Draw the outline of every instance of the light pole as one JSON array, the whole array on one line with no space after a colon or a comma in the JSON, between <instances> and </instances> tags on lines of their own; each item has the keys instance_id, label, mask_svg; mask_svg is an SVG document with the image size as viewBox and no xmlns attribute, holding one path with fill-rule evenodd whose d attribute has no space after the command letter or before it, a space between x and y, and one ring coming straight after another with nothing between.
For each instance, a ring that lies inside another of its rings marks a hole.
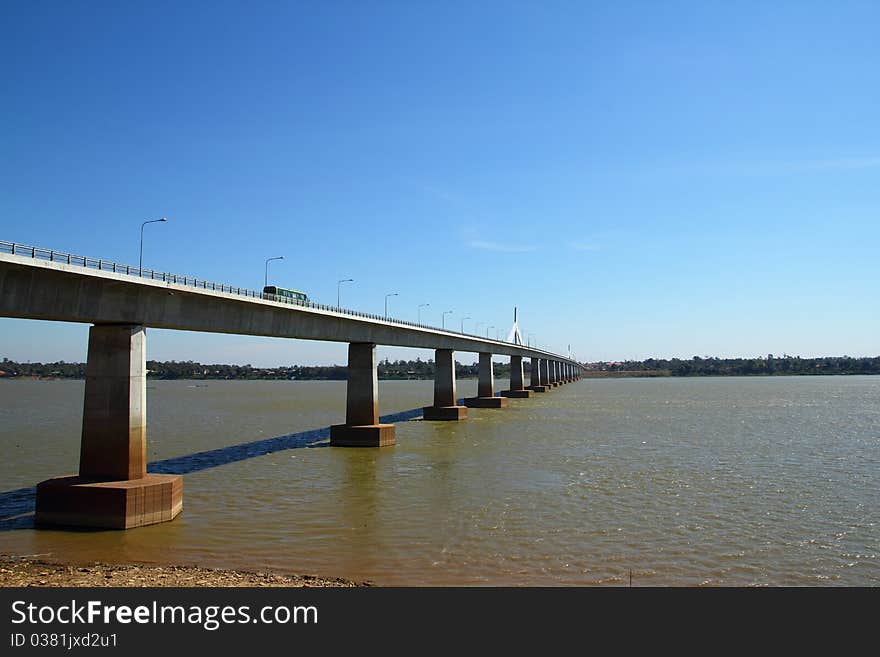
<instances>
[{"instance_id":1,"label":"light pole","mask_svg":"<svg viewBox=\"0 0 880 657\"><path fill-rule=\"evenodd\" d=\"M489 334L489 330L496 327L493 324L492 326L488 326L486 330L486 337L488 340Z\"/></svg>"},{"instance_id":2,"label":"light pole","mask_svg":"<svg viewBox=\"0 0 880 657\"><path fill-rule=\"evenodd\" d=\"M441 328L445 330L445 315L447 314L451 314L455 311L451 310L447 310L449 311L444 311L442 314L442 321Z\"/></svg>"},{"instance_id":3,"label":"light pole","mask_svg":"<svg viewBox=\"0 0 880 657\"><path fill-rule=\"evenodd\" d=\"M265 292L265 287L268 287L268 265L270 261L275 260L279 260L284 259L284 256L275 257L269 258L265 261L265 270L264 289Z\"/></svg>"},{"instance_id":4,"label":"light pole","mask_svg":"<svg viewBox=\"0 0 880 657\"><path fill-rule=\"evenodd\" d=\"M142 223L140 233L139 261L139 265L138 272L141 276L142 266L143 240L144 226L150 223L162 222L166 222L168 220L164 217L161 218L154 220L149 220Z\"/></svg>"},{"instance_id":5,"label":"light pole","mask_svg":"<svg viewBox=\"0 0 880 657\"><path fill-rule=\"evenodd\" d=\"M398 293L390 293L385 295L385 312L384 317L387 318L388 316L388 298L394 296L398 296Z\"/></svg>"},{"instance_id":6,"label":"light pole","mask_svg":"<svg viewBox=\"0 0 880 657\"><path fill-rule=\"evenodd\" d=\"M430 304L428 303L418 304L418 319L417 323L420 324L421 322L421 309L424 307L430 306Z\"/></svg>"},{"instance_id":7,"label":"light pole","mask_svg":"<svg viewBox=\"0 0 880 657\"><path fill-rule=\"evenodd\" d=\"M501 340L500 333L500 329L496 329L496 340L500 341Z\"/></svg>"},{"instance_id":8,"label":"light pole","mask_svg":"<svg viewBox=\"0 0 880 657\"><path fill-rule=\"evenodd\" d=\"M348 282L354 282L354 279L344 279L338 281L337 292L337 308L341 308L341 284Z\"/></svg>"},{"instance_id":9,"label":"light pole","mask_svg":"<svg viewBox=\"0 0 880 657\"><path fill-rule=\"evenodd\" d=\"M527 343L528 341L528 346L532 347L531 346L532 344L531 342L532 336L536 335L533 333L529 333L528 336Z\"/></svg>"},{"instance_id":10,"label":"light pole","mask_svg":"<svg viewBox=\"0 0 880 657\"><path fill-rule=\"evenodd\" d=\"M461 333L464 334L464 330L463 325L465 320L470 319L472 318L468 316L461 319Z\"/></svg>"}]
</instances>

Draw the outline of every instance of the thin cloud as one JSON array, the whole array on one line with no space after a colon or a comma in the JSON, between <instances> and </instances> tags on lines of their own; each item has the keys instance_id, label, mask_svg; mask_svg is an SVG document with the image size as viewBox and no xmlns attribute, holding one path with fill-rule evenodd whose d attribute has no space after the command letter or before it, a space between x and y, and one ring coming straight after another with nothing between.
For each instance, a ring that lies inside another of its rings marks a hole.
<instances>
[{"instance_id":1,"label":"thin cloud","mask_svg":"<svg viewBox=\"0 0 880 657\"><path fill-rule=\"evenodd\" d=\"M488 241L471 239L466 242L467 246L471 248L500 252L513 253L518 253L531 252L537 250L537 247L514 244L510 244Z\"/></svg>"},{"instance_id":2,"label":"thin cloud","mask_svg":"<svg viewBox=\"0 0 880 657\"><path fill-rule=\"evenodd\" d=\"M800 170L846 170L872 168L880 167L880 157L864 157L862 158L842 158L822 160L806 161L794 164L793 167Z\"/></svg>"},{"instance_id":3,"label":"thin cloud","mask_svg":"<svg viewBox=\"0 0 880 657\"><path fill-rule=\"evenodd\" d=\"M585 252L591 252L598 251L602 248L600 245L593 243L581 242L573 241L568 244L573 250Z\"/></svg>"}]
</instances>

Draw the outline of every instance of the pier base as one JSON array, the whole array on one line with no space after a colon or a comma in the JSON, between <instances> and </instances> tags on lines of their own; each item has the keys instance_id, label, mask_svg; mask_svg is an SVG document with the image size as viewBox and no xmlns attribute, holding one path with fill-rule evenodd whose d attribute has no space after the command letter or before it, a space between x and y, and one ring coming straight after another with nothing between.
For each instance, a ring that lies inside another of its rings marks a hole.
<instances>
[{"instance_id":1,"label":"pier base","mask_svg":"<svg viewBox=\"0 0 880 657\"><path fill-rule=\"evenodd\" d=\"M391 424L351 425L341 424L343 425L332 425L330 442L331 446L350 447L380 447L395 445L395 426Z\"/></svg>"},{"instance_id":2,"label":"pier base","mask_svg":"<svg viewBox=\"0 0 880 657\"><path fill-rule=\"evenodd\" d=\"M547 392L549 388L548 386L540 385L536 385L534 386L530 386L529 390L539 393L543 393Z\"/></svg>"},{"instance_id":3,"label":"pier base","mask_svg":"<svg viewBox=\"0 0 880 657\"><path fill-rule=\"evenodd\" d=\"M37 484L35 522L39 525L74 526L113 529L128 529L172 520L182 511L183 477L178 475L148 474L144 478L116 481L99 481L75 475L53 478Z\"/></svg>"},{"instance_id":4,"label":"pier base","mask_svg":"<svg viewBox=\"0 0 880 657\"><path fill-rule=\"evenodd\" d=\"M423 419L433 421L455 421L467 419L467 407L463 406L446 406L444 407L430 406L423 408Z\"/></svg>"},{"instance_id":5,"label":"pier base","mask_svg":"<svg viewBox=\"0 0 880 657\"><path fill-rule=\"evenodd\" d=\"M464 405L470 408L508 408L508 399L501 397L475 397L464 399Z\"/></svg>"},{"instance_id":6,"label":"pier base","mask_svg":"<svg viewBox=\"0 0 880 657\"><path fill-rule=\"evenodd\" d=\"M500 393L503 397L512 398L529 398L533 395L533 391L528 389L523 389L521 390L505 390Z\"/></svg>"}]
</instances>

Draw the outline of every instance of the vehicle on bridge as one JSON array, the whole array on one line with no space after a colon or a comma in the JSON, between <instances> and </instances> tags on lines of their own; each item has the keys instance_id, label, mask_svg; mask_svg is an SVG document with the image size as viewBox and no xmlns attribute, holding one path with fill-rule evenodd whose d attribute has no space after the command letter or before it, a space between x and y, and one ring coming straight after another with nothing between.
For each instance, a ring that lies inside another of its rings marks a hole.
<instances>
[{"instance_id":1,"label":"vehicle on bridge","mask_svg":"<svg viewBox=\"0 0 880 657\"><path fill-rule=\"evenodd\" d=\"M275 286L266 286L262 292L267 295L272 295L297 302L307 303L309 300L307 294L299 290L283 288Z\"/></svg>"}]
</instances>

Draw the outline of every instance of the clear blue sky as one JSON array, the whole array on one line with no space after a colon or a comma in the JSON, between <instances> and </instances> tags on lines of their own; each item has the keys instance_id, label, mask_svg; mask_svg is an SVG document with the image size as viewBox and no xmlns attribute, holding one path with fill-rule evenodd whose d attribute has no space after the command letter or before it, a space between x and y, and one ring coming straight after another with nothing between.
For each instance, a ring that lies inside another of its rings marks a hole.
<instances>
[{"instance_id":1,"label":"clear blue sky","mask_svg":"<svg viewBox=\"0 0 880 657\"><path fill-rule=\"evenodd\" d=\"M144 266L260 289L266 257L285 255L269 267L273 282L306 290L317 301L335 303L338 279L357 279L343 288L343 305L379 313L388 292L393 316L415 320L419 303L431 303L422 317L439 325L441 311L452 309L449 325L510 327L513 306L519 306L522 330L543 346L590 361L653 357L880 354L880 3L874 2L308 2L7 2L0 7L0 95L0 239L136 264L141 221L166 215L169 222L146 226ZM148 358L264 364L345 362L345 345L151 330ZM84 360L86 326L0 319L0 355L23 360ZM408 357L413 352L384 348L381 356Z\"/></svg>"}]
</instances>

